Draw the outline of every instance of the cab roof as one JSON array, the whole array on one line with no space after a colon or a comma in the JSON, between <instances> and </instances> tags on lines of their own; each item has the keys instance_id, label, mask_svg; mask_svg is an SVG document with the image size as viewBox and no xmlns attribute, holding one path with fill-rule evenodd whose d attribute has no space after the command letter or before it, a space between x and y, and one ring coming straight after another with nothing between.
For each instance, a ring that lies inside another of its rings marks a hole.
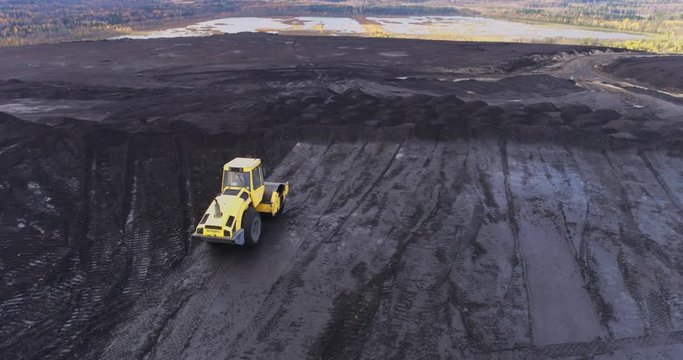
<instances>
[{"instance_id":1,"label":"cab roof","mask_svg":"<svg viewBox=\"0 0 683 360\"><path fill-rule=\"evenodd\" d=\"M253 158L249 158L237 157L232 160L224 165L224 170L227 171L231 169L241 169L241 171L250 171L256 167L261 163L260 159Z\"/></svg>"}]
</instances>

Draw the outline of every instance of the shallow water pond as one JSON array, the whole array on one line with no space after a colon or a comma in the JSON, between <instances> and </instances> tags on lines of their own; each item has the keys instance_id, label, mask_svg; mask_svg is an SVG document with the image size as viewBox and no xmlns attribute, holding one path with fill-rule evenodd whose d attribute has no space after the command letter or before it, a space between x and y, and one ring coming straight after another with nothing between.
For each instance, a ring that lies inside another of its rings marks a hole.
<instances>
[{"instance_id":1,"label":"shallow water pond","mask_svg":"<svg viewBox=\"0 0 683 360\"><path fill-rule=\"evenodd\" d=\"M642 35L594 30L570 26L546 24L532 24L475 17L449 16L412 16L408 17L375 17L359 18L337 17L288 17L272 18L250 17L233 17L201 22L184 27L120 36L130 38L150 38L204 36L216 34L230 34L242 32L295 33L304 33L317 34L430 38L439 39L505 41L547 41L551 39L563 39L574 42L586 39L609 40L632 40L646 37Z\"/></svg>"}]
</instances>

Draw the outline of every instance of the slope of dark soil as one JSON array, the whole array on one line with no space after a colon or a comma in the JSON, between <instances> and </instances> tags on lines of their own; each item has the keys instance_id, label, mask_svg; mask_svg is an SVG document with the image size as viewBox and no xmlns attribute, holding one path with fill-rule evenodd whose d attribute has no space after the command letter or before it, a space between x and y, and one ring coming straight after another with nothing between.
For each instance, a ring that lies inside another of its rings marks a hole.
<instances>
[{"instance_id":1,"label":"slope of dark soil","mask_svg":"<svg viewBox=\"0 0 683 360\"><path fill-rule=\"evenodd\" d=\"M644 57L628 58L619 60L606 67L605 70L621 78L628 79L632 79L642 83L651 85L656 87L675 91L679 93L683 92L683 56L668 56L664 57Z\"/></svg>"},{"instance_id":2,"label":"slope of dark soil","mask_svg":"<svg viewBox=\"0 0 683 360\"><path fill-rule=\"evenodd\" d=\"M683 352L683 220L683 130L681 122L611 105L589 107L580 100L600 95L543 72L541 66L559 53L590 52L584 48L430 42L242 35L196 39L78 43L0 50L12 60L0 70L0 108L13 114L0 113L0 357L10 359L66 358L139 359L326 358L620 359L630 357L677 360ZM218 189L220 167L232 157L249 155L264 158L267 178L290 181L292 189L286 216L265 222L263 242L255 249L209 246L189 238L197 219ZM335 61L335 52L364 52ZM256 55L272 46L271 59ZM57 71L30 70L38 64Z\"/></svg>"}]
</instances>

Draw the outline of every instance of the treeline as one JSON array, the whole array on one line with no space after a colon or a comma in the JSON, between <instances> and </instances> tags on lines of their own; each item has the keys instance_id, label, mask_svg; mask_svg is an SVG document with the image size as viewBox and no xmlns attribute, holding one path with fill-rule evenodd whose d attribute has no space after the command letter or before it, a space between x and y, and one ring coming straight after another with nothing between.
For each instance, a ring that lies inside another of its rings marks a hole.
<instances>
[{"instance_id":1,"label":"treeline","mask_svg":"<svg viewBox=\"0 0 683 360\"><path fill-rule=\"evenodd\" d=\"M683 54L683 36L679 36L669 34L665 35L657 35L649 39L631 40L616 44L617 46L632 50L638 50L659 53Z\"/></svg>"},{"instance_id":2,"label":"treeline","mask_svg":"<svg viewBox=\"0 0 683 360\"><path fill-rule=\"evenodd\" d=\"M599 16L595 15L589 16L579 13L574 14L566 12L559 13L550 11L535 9L497 9L493 10L488 10L483 14L488 16L513 20L526 20L530 21L591 27L609 29L622 31L659 34L665 34L682 30L683 19L683 15L669 15L665 14L651 15L647 17L638 15L632 16Z\"/></svg>"},{"instance_id":3,"label":"treeline","mask_svg":"<svg viewBox=\"0 0 683 360\"><path fill-rule=\"evenodd\" d=\"M150 0L144 1L85 1L73 0L68 3L49 1L24 1L0 2L0 46L19 45L105 37L129 32L133 29L152 27L204 15L234 12L237 8L234 3L227 3L219 1L198 4L194 3L185 4Z\"/></svg>"},{"instance_id":4,"label":"treeline","mask_svg":"<svg viewBox=\"0 0 683 360\"><path fill-rule=\"evenodd\" d=\"M618 46L634 50L641 50L664 53L683 53L683 1L671 0L624 0L618 1L596 0L585 0L583 1L563 1L556 3L552 1L540 2L531 2L520 1L513 5L509 2L496 4L488 3L488 7L479 9L484 16L516 21L521 20L535 22L572 25L601 29L644 34L650 36L644 39L616 42L602 43L602 45Z\"/></svg>"}]
</instances>

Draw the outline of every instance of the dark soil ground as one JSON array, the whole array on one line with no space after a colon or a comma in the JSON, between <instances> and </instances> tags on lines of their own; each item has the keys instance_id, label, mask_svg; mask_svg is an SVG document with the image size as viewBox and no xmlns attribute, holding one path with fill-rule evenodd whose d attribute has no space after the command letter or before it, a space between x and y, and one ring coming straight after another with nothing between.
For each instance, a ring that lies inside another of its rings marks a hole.
<instances>
[{"instance_id":1,"label":"dark soil ground","mask_svg":"<svg viewBox=\"0 0 683 360\"><path fill-rule=\"evenodd\" d=\"M0 49L0 217L0 359L77 358L127 359L288 358L345 359L349 358L598 359L681 359L683 353L683 128L680 104L608 83L588 62L612 57L603 49L542 45L460 43L378 39L297 37L242 34L209 38L87 42ZM214 246L191 240L189 234L218 188L221 164L244 154L264 158L268 179L290 181L292 190L285 216L265 223L263 242L255 249Z\"/></svg>"},{"instance_id":2,"label":"dark soil ground","mask_svg":"<svg viewBox=\"0 0 683 360\"><path fill-rule=\"evenodd\" d=\"M683 92L683 56L671 55L673 56L625 58L615 62L606 68L607 71L626 79L631 79L663 89L673 90L679 92Z\"/></svg>"}]
</instances>

